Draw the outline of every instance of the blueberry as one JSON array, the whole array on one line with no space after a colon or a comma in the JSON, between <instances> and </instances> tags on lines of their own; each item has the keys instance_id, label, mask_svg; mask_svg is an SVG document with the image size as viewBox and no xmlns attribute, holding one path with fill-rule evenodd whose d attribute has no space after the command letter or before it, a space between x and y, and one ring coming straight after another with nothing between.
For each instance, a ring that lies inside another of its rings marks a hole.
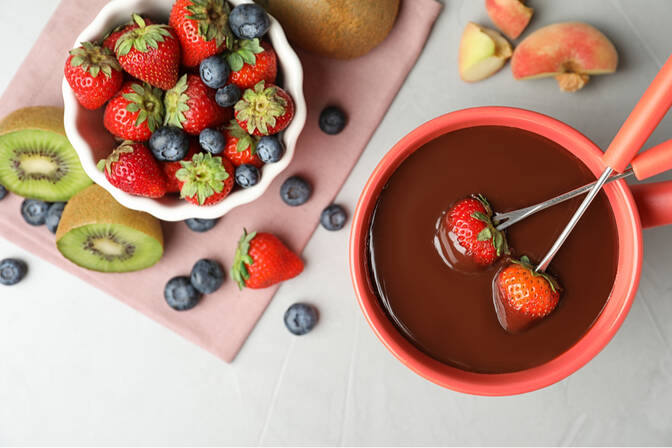
<instances>
[{"instance_id":1,"label":"blueberry","mask_svg":"<svg viewBox=\"0 0 672 448\"><path fill-rule=\"evenodd\" d=\"M327 106L321 113L319 119L319 126L322 131L328 134L332 135L340 133L346 125L347 119L343 111L339 108L335 106Z\"/></svg>"},{"instance_id":2,"label":"blueberry","mask_svg":"<svg viewBox=\"0 0 672 448\"><path fill-rule=\"evenodd\" d=\"M242 93L240 89L237 85L233 84L229 84L217 90L215 97L215 100L218 105L222 107L230 107L235 105L242 97Z\"/></svg>"},{"instance_id":3,"label":"blueberry","mask_svg":"<svg viewBox=\"0 0 672 448\"><path fill-rule=\"evenodd\" d=\"M312 186L305 180L298 176L293 176L285 180L281 187L280 192L282 200L288 205L293 206L299 206L307 202L312 192Z\"/></svg>"},{"instance_id":4,"label":"blueberry","mask_svg":"<svg viewBox=\"0 0 672 448\"><path fill-rule=\"evenodd\" d=\"M284 322L288 330L295 335L303 335L311 331L317 323L318 315L316 308L311 305L303 303L295 303L288 308L284 315Z\"/></svg>"},{"instance_id":5,"label":"blueberry","mask_svg":"<svg viewBox=\"0 0 672 448\"><path fill-rule=\"evenodd\" d=\"M189 139L185 132L179 128L174 126L165 126L156 130L151 136L149 142L149 147L157 160L166 162L182 160L188 152L189 148Z\"/></svg>"},{"instance_id":6,"label":"blueberry","mask_svg":"<svg viewBox=\"0 0 672 448\"><path fill-rule=\"evenodd\" d=\"M279 161L282 157L284 153L284 147L280 139L276 134L271 136L267 136L261 137L256 147L256 151L259 158L261 160L265 163L273 163Z\"/></svg>"},{"instance_id":7,"label":"blueberry","mask_svg":"<svg viewBox=\"0 0 672 448\"><path fill-rule=\"evenodd\" d=\"M210 128L205 128L199 135L199 141L200 145L205 151L209 152L214 155L219 154L223 151L226 142L224 135L220 131Z\"/></svg>"},{"instance_id":8,"label":"blueberry","mask_svg":"<svg viewBox=\"0 0 672 448\"><path fill-rule=\"evenodd\" d=\"M235 173L235 180L237 184L243 188L248 188L253 186L257 184L260 178L260 173L257 167L253 165L249 164L242 164L236 168Z\"/></svg>"},{"instance_id":9,"label":"blueberry","mask_svg":"<svg viewBox=\"0 0 672 448\"><path fill-rule=\"evenodd\" d=\"M267 13L261 6L254 4L242 4L235 7L229 15L229 25L234 35L241 39L247 39L260 38L267 32L270 27L270 20Z\"/></svg>"},{"instance_id":10,"label":"blueberry","mask_svg":"<svg viewBox=\"0 0 672 448\"><path fill-rule=\"evenodd\" d=\"M191 285L199 292L205 294L209 294L214 292L220 288L224 280L224 274L221 264L215 261L208 259L200 259L193 267L190 276Z\"/></svg>"},{"instance_id":11,"label":"blueberry","mask_svg":"<svg viewBox=\"0 0 672 448\"><path fill-rule=\"evenodd\" d=\"M332 204L323 210L320 217L320 222L324 228L330 231L334 231L339 230L343 228L347 220L347 215L345 211L341 206L336 204Z\"/></svg>"},{"instance_id":12,"label":"blueberry","mask_svg":"<svg viewBox=\"0 0 672 448\"><path fill-rule=\"evenodd\" d=\"M0 284L10 286L20 282L25 276L27 272L27 267L26 263L20 260L8 258L0 261Z\"/></svg>"},{"instance_id":13,"label":"blueberry","mask_svg":"<svg viewBox=\"0 0 672 448\"><path fill-rule=\"evenodd\" d=\"M182 311L190 309L197 305L202 296L202 295L191 283L189 277L183 276L177 276L168 281L164 289L164 298L170 307L178 311Z\"/></svg>"},{"instance_id":14,"label":"blueberry","mask_svg":"<svg viewBox=\"0 0 672 448\"><path fill-rule=\"evenodd\" d=\"M61 217L63 211L66 204L65 202L55 202L49 206L46 217L45 224L49 231L55 234L57 230Z\"/></svg>"},{"instance_id":15,"label":"blueberry","mask_svg":"<svg viewBox=\"0 0 672 448\"><path fill-rule=\"evenodd\" d=\"M45 224L48 209L50 204L43 201L31 199L26 199L22 202L21 209L21 213L25 221L29 224L35 226L40 226Z\"/></svg>"},{"instance_id":16,"label":"blueberry","mask_svg":"<svg viewBox=\"0 0 672 448\"><path fill-rule=\"evenodd\" d=\"M0 200L4 199L8 193L7 189L2 185L0 183Z\"/></svg>"},{"instance_id":17,"label":"blueberry","mask_svg":"<svg viewBox=\"0 0 672 448\"><path fill-rule=\"evenodd\" d=\"M214 55L216 56L211 56L200 62L199 69L200 77L204 84L209 87L214 89L218 89L224 86L228 79L230 72L230 68L224 56L222 55Z\"/></svg>"},{"instance_id":18,"label":"blueberry","mask_svg":"<svg viewBox=\"0 0 672 448\"><path fill-rule=\"evenodd\" d=\"M189 229L195 232L200 232L198 233L206 232L212 229L217 223L219 219L205 219L191 218L184 221Z\"/></svg>"}]
</instances>

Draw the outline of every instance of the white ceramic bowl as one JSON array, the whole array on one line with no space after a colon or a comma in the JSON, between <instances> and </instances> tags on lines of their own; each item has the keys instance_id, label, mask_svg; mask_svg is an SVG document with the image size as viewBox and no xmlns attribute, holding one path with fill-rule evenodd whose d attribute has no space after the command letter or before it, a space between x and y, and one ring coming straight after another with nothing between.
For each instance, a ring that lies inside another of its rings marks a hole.
<instances>
[{"instance_id":1,"label":"white ceramic bowl","mask_svg":"<svg viewBox=\"0 0 672 448\"><path fill-rule=\"evenodd\" d=\"M283 86L295 101L295 116L282 135L286 151L281 161L263 166L260 182L252 188L235 190L221 202L213 206L197 206L171 195L158 200L130 195L111 185L102 172L96 168L97 161L106 157L116 145L114 139L104 127L103 122L104 106L94 111L87 110L78 103L67 81L63 80L62 85L64 104L64 123L67 136L77 152L84 170L91 179L111 193L118 202L128 208L147 212L164 221L177 221L193 218L211 219L221 217L235 207L251 202L261 196L271 183L289 164L293 157L297 139L306 121L306 107L303 91L303 71L300 61L288 42L281 25L271 16L271 25L268 35L278 57L278 62L284 78ZM112 28L129 20L133 12L149 15L166 23L174 0L113 0L104 6L95 18L81 33L73 44L73 48L79 46L80 42L99 40ZM227 0L234 5L251 2L251 0Z\"/></svg>"}]
</instances>

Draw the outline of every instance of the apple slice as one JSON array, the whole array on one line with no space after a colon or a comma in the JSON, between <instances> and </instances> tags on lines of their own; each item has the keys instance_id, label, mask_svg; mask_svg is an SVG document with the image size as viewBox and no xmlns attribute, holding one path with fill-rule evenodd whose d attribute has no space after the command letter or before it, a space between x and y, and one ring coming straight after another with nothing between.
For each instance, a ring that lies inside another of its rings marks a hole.
<instances>
[{"instance_id":1,"label":"apple slice","mask_svg":"<svg viewBox=\"0 0 672 448\"><path fill-rule=\"evenodd\" d=\"M533 9L526 6L519 0L486 0L485 4L488 15L495 25L507 36L512 39L517 39L530 22L533 13Z\"/></svg>"},{"instance_id":2,"label":"apple slice","mask_svg":"<svg viewBox=\"0 0 672 448\"><path fill-rule=\"evenodd\" d=\"M508 41L496 31L478 25L470 21L464 30L461 41L459 51L458 66L460 75L463 80L469 82L475 82L487 78L496 72L503 66L507 59L511 57L512 49Z\"/></svg>"},{"instance_id":3,"label":"apple slice","mask_svg":"<svg viewBox=\"0 0 672 448\"><path fill-rule=\"evenodd\" d=\"M544 27L534 32L524 39L516 48L512 56L511 67L515 79L530 79L554 76L562 90L572 92L580 89L588 82L590 75L609 74L616 70L618 63L618 55L611 41L598 30L589 24L578 22L563 22Z\"/></svg>"}]
</instances>

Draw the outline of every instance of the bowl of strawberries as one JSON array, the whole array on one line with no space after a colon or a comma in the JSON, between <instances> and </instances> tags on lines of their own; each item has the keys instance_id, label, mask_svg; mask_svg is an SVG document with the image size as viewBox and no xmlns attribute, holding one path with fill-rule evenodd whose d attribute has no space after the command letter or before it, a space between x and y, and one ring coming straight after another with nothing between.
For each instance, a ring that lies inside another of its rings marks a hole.
<instances>
[{"instance_id":1,"label":"bowl of strawberries","mask_svg":"<svg viewBox=\"0 0 672 448\"><path fill-rule=\"evenodd\" d=\"M177 221L192 218L211 219L221 217L234 208L256 200L291 162L297 140L306 120L302 66L278 22L250 0L116 0L108 3L78 37L65 62L63 86L65 132L77 152L86 173L125 207L147 212L162 220Z\"/></svg>"}]
</instances>

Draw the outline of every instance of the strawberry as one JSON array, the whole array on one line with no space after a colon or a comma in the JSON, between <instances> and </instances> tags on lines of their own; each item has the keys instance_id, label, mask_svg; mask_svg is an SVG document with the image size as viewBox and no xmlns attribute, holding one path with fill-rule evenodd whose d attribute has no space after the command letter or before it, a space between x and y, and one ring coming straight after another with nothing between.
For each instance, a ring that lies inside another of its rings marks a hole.
<instances>
[{"instance_id":1,"label":"strawberry","mask_svg":"<svg viewBox=\"0 0 672 448\"><path fill-rule=\"evenodd\" d=\"M182 168L177 171L176 175L180 189L181 197L191 203L202 206L213 205L223 200L232 190L234 183L234 167L227 159L220 157L214 157L209 153L197 153L188 161L181 161Z\"/></svg>"},{"instance_id":2,"label":"strawberry","mask_svg":"<svg viewBox=\"0 0 672 448\"><path fill-rule=\"evenodd\" d=\"M124 34L128 31L138 28L138 24L137 24L132 20L116 27L107 34L103 39L102 46L109 49L113 53L114 53L117 40ZM146 25L150 25L154 23L150 18L142 17Z\"/></svg>"},{"instance_id":3,"label":"strawberry","mask_svg":"<svg viewBox=\"0 0 672 448\"><path fill-rule=\"evenodd\" d=\"M493 295L499 321L505 330L514 333L524 330L537 321L549 315L557 307L561 290L556 280L551 276L543 272L535 272L533 267L528 257L524 256L519 260L514 260L498 272L493 283Z\"/></svg>"},{"instance_id":4,"label":"strawberry","mask_svg":"<svg viewBox=\"0 0 672 448\"><path fill-rule=\"evenodd\" d=\"M167 193L180 193L180 185L176 175L177 171L182 168L181 161L176 161L172 162L159 162L167 181ZM189 151L182 161L191 161L192 157L200 151L200 145L194 139L190 143Z\"/></svg>"},{"instance_id":5,"label":"strawberry","mask_svg":"<svg viewBox=\"0 0 672 448\"><path fill-rule=\"evenodd\" d=\"M266 85L264 81L260 81L251 89L246 89L241 99L234 105L235 117L240 127L251 135L262 136L275 134L285 129L291 121L294 115L294 103L288 93L278 86L271 84Z\"/></svg>"},{"instance_id":6,"label":"strawberry","mask_svg":"<svg viewBox=\"0 0 672 448\"><path fill-rule=\"evenodd\" d=\"M169 24L175 29L182 48L182 64L188 68L197 67L203 59L221 52L232 42L233 38L228 22L230 8L226 0L177 0L174 4L170 13Z\"/></svg>"},{"instance_id":7,"label":"strawberry","mask_svg":"<svg viewBox=\"0 0 672 448\"><path fill-rule=\"evenodd\" d=\"M106 107L103 118L105 128L119 138L136 141L144 141L149 139L153 131L159 127L163 118L164 110L161 96L163 92L159 89L146 84L142 84L132 81L127 81L121 89L110 101Z\"/></svg>"},{"instance_id":8,"label":"strawberry","mask_svg":"<svg viewBox=\"0 0 672 448\"><path fill-rule=\"evenodd\" d=\"M208 87L204 84L198 75L190 74L185 74L179 80L175 86L166 93L164 101L166 112L164 124L179 127L189 134L198 135L203 129L218 126L227 121L231 118L231 108L222 108L215 102L215 90Z\"/></svg>"},{"instance_id":9,"label":"strawberry","mask_svg":"<svg viewBox=\"0 0 672 448\"><path fill-rule=\"evenodd\" d=\"M243 89L251 88L261 81L271 84L275 82L277 75L277 57L275 52L271 46L266 42L259 44L259 40L255 38L251 40L244 40L239 43L239 48L235 51L227 55L227 61L231 69L228 81L229 84L234 84Z\"/></svg>"},{"instance_id":10,"label":"strawberry","mask_svg":"<svg viewBox=\"0 0 672 448\"><path fill-rule=\"evenodd\" d=\"M226 138L226 144L223 153L232 163L236 167L245 164L251 164L259 168L263 166L263 162L259 158L256 153L257 138L250 135L241 128L235 120L231 120L231 124L224 129L224 134Z\"/></svg>"},{"instance_id":11,"label":"strawberry","mask_svg":"<svg viewBox=\"0 0 672 448\"><path fill-rule=\"evenodd\" d=\"M139 79L164 90L171 89L177 81L179 72L180 50L179 42L173 29L167 25L159 24L147 25L141 16L134 14L133 19L137 25L119 37L115 45L115 52L119 62L126 72Z\"/></svg>"},{"instance_id":12,"label":"strawberry","mask_svg":"<svg viewBox=\"0 0 672 448\"><path fill-rule=\"evenodd\" d=\"M64 69L65 77L80 104L87 109L93 110L99 108L115 94L121 86L123 81L123 74L119 63L108 49L88 42L83 42L81 47L71 50Z\"/></svg>"},{"instance_id":13,"label":"strawberry","mask_svg":"<svg viewBox=\"0 0 672 448\"><path fill-rule=\"evenodd\" d=\"M231 277L236 281L241 290L245 287L256 289L262 289L298 276L303 270L303 263L299 257L290 250L275 236L269 233L259 233L253 232L249 234L245 229L239 241L234 260L230 273Z\"/></svg>"},{"instance_id":14,"label":"strawberry","mask_svg":"<svg viewBox=\"0 0 672 448\"><path fill-rule=\"evenodd\" d=\"M456 251L469 257L477 266L484 267L492 264L503 254L508 252L508 246L504 234L496 229L492 222L493 211L483 195L475 195L458 201L450 208L445 216L444 227L453 237L448 239L453 243L461 246L461 250Z\"/></svg>"},{"instance_id":15,"label":"strawberry","mask_svg":"<svg viewBox=\"0 0 672 448\"><path fill-rule=\"evenodd\" d=\"M103 170L106 177L110 183L125 192L135 195L153 198L160 198L166 194L166 180L157 162L147 147L143 144L130 141L124 141L105 159L99 160L98 165L99 169Z\"/></svg>"}]
</instances>

